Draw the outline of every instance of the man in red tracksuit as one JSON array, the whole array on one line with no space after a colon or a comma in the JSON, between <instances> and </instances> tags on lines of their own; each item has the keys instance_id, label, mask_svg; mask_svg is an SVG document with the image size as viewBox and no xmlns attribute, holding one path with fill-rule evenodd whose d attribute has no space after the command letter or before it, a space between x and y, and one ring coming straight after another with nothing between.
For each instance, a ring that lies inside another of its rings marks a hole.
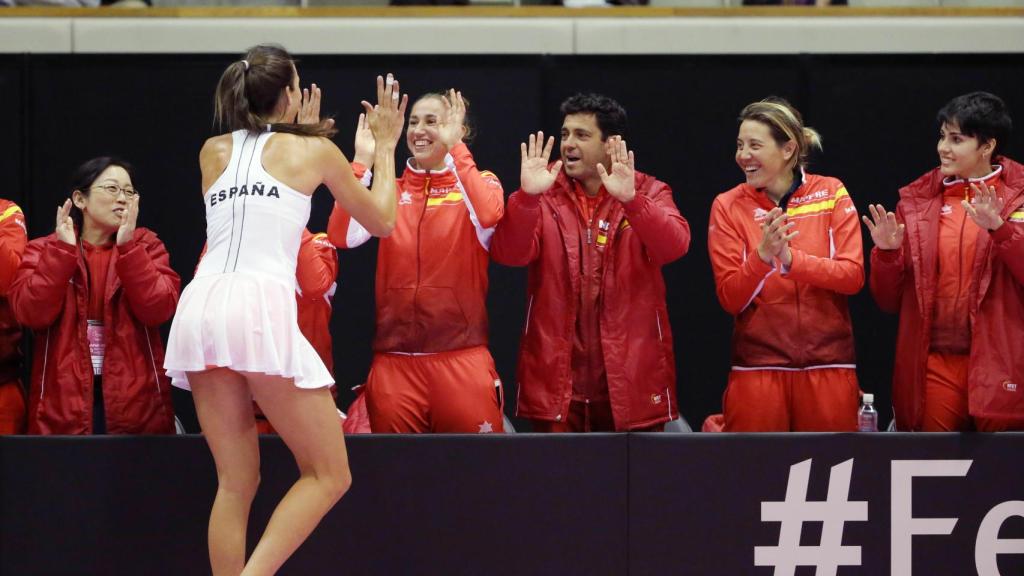
<instances>
[{"instance_id":1,"label":"man in red tracksuit","mask_svg":"<svg viewBox=\"0 0 1024 576\"><path fill-rule=\"evenodd\" d=\"M389 237L380 239L376 279L376 330L373 361L363 395L373 432L409 433L414 432L483 433L503 432L502 387L487 347L488 329L486 305L488 254L494 227L504 213L502 186L493 173L479 170L464 140L470 133L466 120L467 101L454 89L445 94L431 93L420 97L411 108L406 135L412 157L397 184L399 197L395 229ZM336 204L327 227L330 240L340 248L356 247L370 238L368 232ZM359 177L372 157L373 141L358 137L369 132L360 122L353 168Z\"/></svg>"},{"instance_id":2,"label":"man in red tracksuit","mask_svg":"<svg viewBox=\"0 0 1024 576\"><path fill-rule=\"evenodd\" d=\"M871 218L864 217L875 244L871 254L870 289L881 309L900 314L893 382L893 397L897 429L905 431L999 431L1024 429L1024 166L1000 154L1011 133L1012 123L1004 102L993 94L977 92L953 98L939 113L940 137L937 147L940 165L900 190L896 212L886 212L882 205L871 206Z\"/></svg>"},{"instance_id":3,"label":"man in red tracksuit","mask_svg":"<svg viewBox=\"0 0 1024 576\"><path fill-rule=\"evenodd\" d=\"M533 134L522 148L521 188L508 199L505 217L495 231L491 254L496 262L514 266L529 266L527 317L523 330L517 375L519 382L517 415L532 420L534 431L561 432L656 430L677 417L674 356L661 267L687 253L690 239L689 225L676 209L669 186L634 169L634 157L622 138L626 125L626 111L611 98L593 94L577 94L562 103L561 160L547 165L554 138L544 142L543 133Z\"/></svg>"},{"instance_id":4,"label":"man in red tracksuit","mask_svg":"<svg viewBox=\"0 0 1024 576\"><path fill-rule=\"evenodd\" d=\"M27 242L27 236L23 213L17 205L7 200L0 199L0 434L15 434L24 432L26 416L25 393L19 378L21 355L19 346L22 329L15 319L10 305L7 299L7 294L22 258Z\"/></svg>"}]
</instances>

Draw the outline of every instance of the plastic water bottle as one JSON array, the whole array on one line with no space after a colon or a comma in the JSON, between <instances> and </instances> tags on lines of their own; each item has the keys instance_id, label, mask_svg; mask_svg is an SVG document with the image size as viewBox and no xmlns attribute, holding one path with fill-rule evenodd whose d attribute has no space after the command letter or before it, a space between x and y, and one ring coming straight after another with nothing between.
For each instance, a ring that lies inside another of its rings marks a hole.
<instances>
[{"instance_id":1,"label":"plastic water bottle","mask_svg":"<svg viewBox=\"0 0 1024 576\"><path fill-rule=\"evenodd\" d=\"M873 405L873 394L864 393L862 399L862 405L858 412L858 432L878 432L878 414Z\"/></svg>"}]
</instances>

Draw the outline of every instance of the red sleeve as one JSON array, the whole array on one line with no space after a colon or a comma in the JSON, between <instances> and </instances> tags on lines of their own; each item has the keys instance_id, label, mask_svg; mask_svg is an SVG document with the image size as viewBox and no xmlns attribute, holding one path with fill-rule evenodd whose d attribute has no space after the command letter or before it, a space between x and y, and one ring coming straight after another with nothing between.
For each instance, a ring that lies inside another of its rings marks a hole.
<instances>
[{"instance_id":1,"label":"red sleeve","mask_svg":"<svg viewBox=\"0 0 1024 576\"><path fill-rule=\"evenodd\" d=\"M350 214L335 201L329 220L326 233L328 240L334 247L344 249L356 247L368 241L371 236L368 231L352 218ZM365 186L369 187L369 180L372 175L365 166L359 163L352 163L352 169L354 174Z\"/></svg>"},{"instance_id":2,"label":"red sleeve","mask_svg":"<svg viewBox=\"0 0 1024 576\"><path fill-rule=\"evenodd\" d=\"M775 269L763 261L753 249L748 255L746 240L733 225L720 195L713 203L708 232L708 247L716 285L716 293L723 308L732 315L737 315L744 310L757 294L766 278Z\"/></svg>"},{"instance_id":3,"label":"red sleeve","mask_svg":"<svg viewBox=\"0 0 1024 576\"><path fill-rule=\"evenodd\" d=\"M691 236L688 223L681 215L673 201L671 188L663 182L655 181L653 189L643 194L639 192L633 200L624 204L625 215L633 229L640 239L648 255L655 264L664 265L685 255L688 250Z\"/></svg>"},{"instance_id":4,"label":"red sleeve","mask_svg":"<svg viewBox=\"0 0 1024 576\"><path fill-rule=\"evenodd\" d=\"M993 250L995 257L1002 261L1010 270L1018 284L1024 285L1024 224L1007 221L997 229L991 233L993 244Z\"/></svg>"},{"instance_id":5,"label":"red sleeve","mask_svg":"<svg viewBox=\"0 0 1024 576\"><path fill-rule=\"evenodd\" d=\"M540 240L542 211L540 195L530 195L520 190L510 196L504 217L498 224L491 242L490 253L494 261L509 266L525 266L538 257L540 250Z\"/></svg>"},{"instance_id":6,"label":"red sleeve","mask_svg":"<svg viewBox=\"0 0 1024 576\"><path fill-rule=\"evenodd\" d=\"M307 230L303 234L302 243L298 254L297 273L298 285L304 297L319 298L326 294L337 278L338 264L336 249L329 241L326 233L312 234Z\"/></svg>"},{"instance_id":7,"label":"red sleeve","mask_svg":"<svg viewBox=\"0 0 1024 576\"><path fill-rule=\"evenodd\" d=\"M455 163L456 173L468 196L480 226L484 228L493 228L504 215L504 192L499 180L493 173L488 171L480 172L467 146L462 142L451 149L450 153Z\"/></svg>"},{"instance_id":8,"label":"red sleeve","mask_svg":"<svg viewBox=\"0 0 1024 576\"><path fill-rule=\"evenodd\" d=\"M78 247L58 240L54 241L52 236L35 240L27 244L20 267L16 273L8 295L15 316L19 323L33 329L40 330L52 325L63 309L66 291L78 265Z\"/></svg>"},{"instance_id":9,"label":"red sleeve","mask_svg":"<svg viewBox=\"0 0 1024 576\"><path fill-rule=\"evenodd\" d=\"M0 214L0 295L6 294L10 288L20 263L27 244L27 236L23 213L18 205L4 201L6 207Z\"/></svg>"},{"instance_id":10,"label":"red sleeve","mask_svg":"<svg viewBox=\"0 0 1024 576\"><path fill-rule=\"evenodd\" d=\"M792 250L792 261L784 276L794 281L833 291L842 294L851 295L860 291L864 283L863 249L859 218L852 200L844 187L840 184L836 194L835 204L831 213L830 232L834 249L832 257L828 258L817 257L795 249Z\"/></svg>"},{"instance_id":11,"label":"red sleeve","mask_svg":"<svg viewBox=\"0 0 1024 576\"><path fill-rule=\"evenodd\" d=\"M122 284L125 298L132 313L139 321L148 326L157 326L170 319L176 310L180 289L180 276L170 267L169 256L163 244L151 230L137 229L133 240L122 246L117 246L118 256L115 269Z\"/></svg>"}]
</instances>

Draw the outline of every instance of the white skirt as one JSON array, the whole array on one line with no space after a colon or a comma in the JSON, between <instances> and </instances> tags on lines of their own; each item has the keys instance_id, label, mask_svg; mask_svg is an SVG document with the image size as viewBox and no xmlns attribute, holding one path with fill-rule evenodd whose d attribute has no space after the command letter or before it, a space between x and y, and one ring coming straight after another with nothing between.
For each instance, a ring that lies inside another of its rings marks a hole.
<instances>
[{"instance_id":1,"label":"white skirt","mask_svg":"<svg viewBox=\"0 0 1024 576\"><path fill-rule=\"evenodd\" d=\"M293 288L279 282L254 275L238 273L226 273L195 278L184 290L179 301L166 346L164 367L174 386L190 390L186 373L201 371L214 367L226 367L236 371L260 373L294 379L295 386L302 388L316 388L329 386L335 382L320 357L298 328L296 296Z\"/></svg>"}]
</instances>

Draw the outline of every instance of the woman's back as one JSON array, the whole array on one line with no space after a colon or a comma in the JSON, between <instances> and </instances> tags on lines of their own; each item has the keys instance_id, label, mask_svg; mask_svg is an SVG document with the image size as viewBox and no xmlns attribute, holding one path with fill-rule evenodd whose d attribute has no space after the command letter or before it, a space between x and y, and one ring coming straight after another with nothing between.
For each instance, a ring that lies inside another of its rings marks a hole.
<instances>
[{"instance_id":1,"label":"woman's back","mask_svg":"<svg viewBox=\"0 0 1024 576\"><path fill-rule=\"evenodd\" d=\"M302 232L310 215L310 196L294 189L271 174L264 166L265 148L275 135L271 132L257 133L239 129L230 135L232 139L230 157L225 168L204 193L207 221L208 250L196 273L196 278L225 273L259 274L294 286L296 262Z\"/></svg>"}]
</instances>

